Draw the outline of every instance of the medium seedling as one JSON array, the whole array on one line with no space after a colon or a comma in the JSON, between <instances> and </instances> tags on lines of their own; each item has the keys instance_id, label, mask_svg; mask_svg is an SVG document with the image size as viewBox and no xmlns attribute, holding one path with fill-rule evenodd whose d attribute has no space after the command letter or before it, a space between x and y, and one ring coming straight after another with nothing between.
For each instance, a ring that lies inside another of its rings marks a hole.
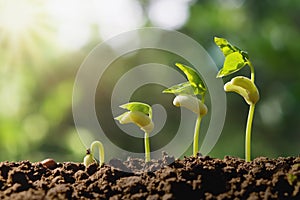
<instances>
[{"instance_id":1,"label":"medium seedling","mask_svg":"<svg viewBox=\"0 0 300 200\"><path fill-rule=\"evenodd\" d=\"M139 102L132 102L119 106L122 108L128 110L128 111L115 118L115 120L117 120L122 124L134 123L135 124L141 128L144 132L144 136L145 156L145 160L146 162L150 161L150 152L149 135L152 131L154 127L154 125L152 119L152 107L147 104Z\"/></svg>"},{"instance_id":2,"label":"medium seedling","mask_svg":"<svg viewBox=\"0 0 300 200\"><path fill-rule=\"evenodd\" d=\"M247 162L251 161L251 132L255 106L258 101L260 97L259 92L254 82L255 80L255 73L254 68L252 64L249 59L248 53L239 49L239 48L229 43L226 39L222 38L215 37L214 41L224 54L225 58L224 64L222 69L217 73L217 78L220 78L229 75L238 71L247 65L249 66L251 73L250 79L243 76L239 76L232 78L232 80L224 85L224 90L227 92L235 92L242 96L250 107L249 110L246 129L245 148L245 158Z\"/></svg>"},{"instance_id":3,"label":"medium seedling","mask_svg":"<svg viewBox=\"0 0 300 200\"><path fill-rule=\"evenodd\" d=\"M173 101L173 104L178 107L184 107L188 109L197 114L197 118L194 131L193 154L196 158L198 151L199 147L199 137L200 127L201 121L203 116L207 114L207 108L205 104L204 105L206 91L207 91L205 86L203 82L200 77L195 70L185 65L178 63L174 64L187 76L188 82L181 83L164 90L163 93L171 93L176 95Z\"/></svg>"},{"instance_id":4,"label":"medium seedling","mask_svg":"<svg viewBox=\"0 0 300 200\"><path fill-rule=\"evenodd\" d=\"M99 141L94 141L89 149L87 149L86 156L84 158L84 164L86 167L91 164L95 162L101 166L103 165L104 161L104 149L103 144ZM97 147L99 152L98 155L99 157L97 158L95 157L95 153Z\"/></svg>"}]
</instances>

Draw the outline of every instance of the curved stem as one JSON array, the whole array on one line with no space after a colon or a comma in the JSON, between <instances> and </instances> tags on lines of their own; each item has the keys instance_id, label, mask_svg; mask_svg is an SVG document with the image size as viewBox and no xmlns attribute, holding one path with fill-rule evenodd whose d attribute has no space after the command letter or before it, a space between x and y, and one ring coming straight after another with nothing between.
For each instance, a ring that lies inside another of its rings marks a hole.
<instances>
[{"instance_id":1,"label":"curved stem","mask_svg":"<svg viewBox=\"0 0 300 200\"><path fill-rule=\"evenodd\" d=\"M98 148L99 154L99 155L98 162L99 160L99 164L101 167L104 162L104 149L103 144L99 141L94 141L91 145L91 153L93 156L94 157L95 148Z\"/></svg>"},{"instance_id":2,"label":"curved stem","mask_svg":"<svg viewBox=\"0 0 300 200\"><path fill-rule=\"evenodd\" d=\"M247 162L250 162L251 160L251 134L253 119L255 107L255 104L251 104L249 110L247 124L246 131L245 148L245 157Z\"/></svg>"},{"instance_id":3,"label":"curved stem","mask_svg":"<svg viewBox=\"0 0 300 200\"><path fill-rule=\"evenodd\" d=\"M195 123L194 136L193 151L193 156L196 157L198 152L199 146L198 148L199 138L200 127L201 121L201 115L199 114L197 118L196 125Z\"/></svg>"},{"instance_id":4,"label":"curved stem","mask_svg":"<svg viewBox=\"0 0 300 200\"><path fill-rule=\"evenodd\" d=\"M144 138L145 152L145 161L148 162L150 161L150 149L149 138L149 134L146 132L145 131Z\"/></svg>"},{"instance_id":5,"label":"curved stem","mask_svg":"<svg viewBox=\"0 0 300 200\"><path fill-rule=\"evenodd\" d=\"M251 76L251 80L254 84L255 77L255 73L254 68L251 62L249 60L248 63L249 68L250 66Z\"/></svg>"}]
</instances>

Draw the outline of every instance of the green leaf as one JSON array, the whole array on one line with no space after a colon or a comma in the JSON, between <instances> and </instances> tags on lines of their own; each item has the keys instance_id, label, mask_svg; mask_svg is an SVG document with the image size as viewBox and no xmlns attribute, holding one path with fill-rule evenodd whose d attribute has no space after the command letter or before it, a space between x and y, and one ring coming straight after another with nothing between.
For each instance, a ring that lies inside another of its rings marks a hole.
<instances>
[{"instance_id":1,"label":"green leaf","mask_svg":"<svg viewBox=\"0 0 300 200\"><path fill-rule=\"evenodd\" d=\"M178 95L178 94L182 94L193 95L194 93L194 91L190 83L191 82L183 82L185 83L181 83L173 86L164 90L163 93L172 93Z\"/></svg>"},{"instance_id":2,"label":"green leaf","mask_svg":"<svg viewBox=\"0 0 300 200\"><path fill-rule=\"evenodd\" d=\"M220 77L226 76L235 72L239 70L244 67L247 63L244 59L242 54L239 52L233 52L225 57L225 59L223 67L218 73L217 75L218 79Z\"/></svg>"},{"instance_id":3,"label":"green leaf","mask_svg":"<svg viewBox=\"0 0 300 200\"><path fill-rule=\"evenodd\" d=\"M223 53L225 57L225 59L223 67L219 72L217 76L217 77L221 77L226 76L235 72L239 70L245 66L248 62L249 57L247 52L241 50L237 47L229 43L226 39L222 38L215 37L214 40L215 43L220 49Z\"/></svg>"},{"instance_id":4,"label":"green leaf","mask_svg":"<svg viewBox=\"0 0 300 200\"><path fill-rule=\"evenodd\" d=\"M237 47L229 43L226 39L222 38L215 37L214 40L215 44L220 48L223 53L225 57L230 54L236 52L241 52L241 50Z\"/></svg>"},{"instance_id":5,"label":"green leaf","mask_svg":"<svg viewBox=\"0 0 300 200\"><path fill-rule=\"evenodd\" d=\"M126 109L130 111L139 111L147 115L152 119L152 110L151 106L150 106L147 104L139 102L129 102L129 103L121 105L120 107L124 109Z\"/></svg>"},{"instance_id":6,"label":"green leaf","mask_svg":"<svg viewBox=\"0 0 300 200\"><path fill-rule=\"evenodd\" d=\"M174 64L181 70L183 71L187 78L190 84L194 91L194 95L198 95L198 94L202 95L206 92L206 88L203 82L197 72L193 69L185 65L178 63Z\"/></svg>"}]
</instances>

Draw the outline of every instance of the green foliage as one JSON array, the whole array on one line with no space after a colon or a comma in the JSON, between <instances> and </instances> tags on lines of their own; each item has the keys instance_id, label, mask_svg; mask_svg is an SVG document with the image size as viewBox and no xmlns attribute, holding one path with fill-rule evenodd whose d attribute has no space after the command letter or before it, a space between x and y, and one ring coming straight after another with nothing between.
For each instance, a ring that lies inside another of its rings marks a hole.
<instances>
[{"instance_id":1,"label":"green foliage","mask_svg":"<svg viewBox=\"0 0 300 200\"><path fill-rule=\"evenodd\" d=\"M220 49L223 53L225 57L224 65L223 65L222 69L218 72L217 76L218 78L221 77L229 75L238 71L244 67L247 64L248 60L248 54L244 51L241 50L237 47L229 43L226 39L222 38L215 37L214 40L216 45L219 46Z\"/></svg>"},{"instance_id":2,"label":"green foliage","mask_svg":"<svg viewBox=\"0 0 300 200\"><path fill-rule=\"evenodd\" d=\"M246 64L245 60L244 60L242 55L238 52L233 52L235 53L232 53L227 56L226 56L223 67L219 72L217 76L217 77L221 77L229 75L237 71L238 71L246 65Z\"/></svg>"},{"instance_id":3,"label":"green foliage","mask_svg":"<svg viewBox=\"0 0 300 200\"><path fill-rule=\"evenodd\" d=\"M214 41L216 45L220 48L224 55L226 57L231 54L236 52L240 52L239 53L247 58L248 58L248 54L244 51L241 50L237 47L229 43L226 39L217 37L214 37Z\"/></svg>"},{"instance_id":4,"label":"green foliage","mask_svg":"<svg viewBox=\"0 0 300 200\"><path fill-rule=\"evenodd\" d=\"M187 66L179 63L174 64L185 74L190 84L194 91L194 95L198 95L198 94L203 96L205 94L206 90L206 88L202 80L196 71L190 67Z\"/></svg>"},{"instance_id":5,"label":"green foliage","mask_svg":"<svg viewBox=\"0 0 300 200\"><path fill-rule=\"evenodd\" d=\"M194 94L194 90L190 83L191 82L183 82L185 83L181 83L173 86L164 90L163 93L172 93L176 95L183 94L189 95L193 95Z\"/></svg>"}]
</instances>

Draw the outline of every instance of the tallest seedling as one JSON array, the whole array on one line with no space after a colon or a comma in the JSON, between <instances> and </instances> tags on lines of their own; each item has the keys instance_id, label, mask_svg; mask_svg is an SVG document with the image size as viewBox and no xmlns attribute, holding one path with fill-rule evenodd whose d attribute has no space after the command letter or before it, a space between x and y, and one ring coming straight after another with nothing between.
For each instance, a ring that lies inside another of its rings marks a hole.
<instances>
[{"instance_id":1,"label":"tallest seedling","mask_svg":"<svg viewBox=\"0 0 300 200\"><path fill-rule=\"evenodd\" d=\"M246 77L240 76L235 77L229 82L224 85L224 90L227 92L235 92L241 95L245 99L246 103L250 106L248 116L247 124L246 128L245 149L245 158L247 162L251 161L251 132L255 106L259 99L259 93L257 88L254 82L255 80L255 75L254 68L251 62L250 62L248 54L237 47L230 44L227 40L223 38L219 38L215 37L214 41L218 47L219 46L225 57L223 68L218 72L217 79L231 74L238 71L247 65L249 66L251 73L250 79Z\"/></svg>"}]
</instances>

